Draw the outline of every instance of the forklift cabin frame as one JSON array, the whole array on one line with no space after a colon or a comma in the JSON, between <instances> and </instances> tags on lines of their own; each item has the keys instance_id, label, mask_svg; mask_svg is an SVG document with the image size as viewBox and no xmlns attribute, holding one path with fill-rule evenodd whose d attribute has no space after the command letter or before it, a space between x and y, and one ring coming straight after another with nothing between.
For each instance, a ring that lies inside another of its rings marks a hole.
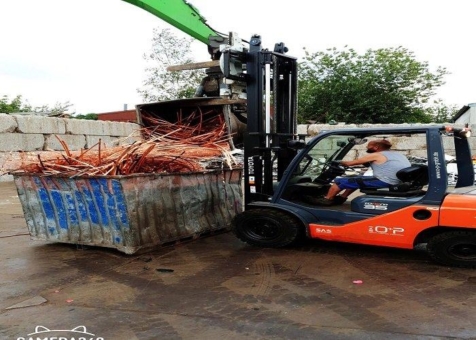
<instances>
[{"instance_id":1,"label":"forklift cabin frame","mask_svg":"<svg viewBox=\"0 0 476 340\"><path fill-rule=\"evenodd\" d=\"M422 134L426 136L428 167L428 189L417 203L427 206L440 206L448 191L447 174L445 163L445 151L443 147L442 135L445 131L445 126L425 126L416 128L410 127L358 129L341 129L321 133L310 141L306 146L294 159L284 173L270 202L266 206L271 206L288 211L303 210L302 220L307 224L316 221L323 221L327 220L333 223L343 224L372 217L370 215L352 212L336 213L332 207L308 207L296 202L291 201L285 198L286 191L293 182L293 178L300 163L318 143L331 136L340 135L344 136L364 138L372 136L382 136ZM456 188L472 186L474 182L474 173L470 147L467 138L462 138L455 132L454 137L455 152L457 157L458 177ZM332 160L340 161L346 154L342 154ZM253 202L252 206L264 206L262 202Z\"/></svg>"}]
</instances>

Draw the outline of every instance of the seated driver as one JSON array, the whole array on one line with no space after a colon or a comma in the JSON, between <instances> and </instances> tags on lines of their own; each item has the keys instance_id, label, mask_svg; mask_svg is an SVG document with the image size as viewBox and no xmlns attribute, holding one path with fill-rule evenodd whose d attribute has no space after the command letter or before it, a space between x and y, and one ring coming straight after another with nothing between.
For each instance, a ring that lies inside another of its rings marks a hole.
<instances>
[{"instance_id":1,"label":"seated driver","mask_svg":"<svg viewBox=\"0 0 476 340\"><path fill-rule=\"evenodd\" d=\"M379 188L385 188L402 182L395 176L398 171L411 165L407 158L403 155L395 151L390 150L392 145L388 140L383 139L371 141L367 144L367 155L352 161L343 161L339 163L345 166L361 165L369 162L373 172L373 176L357 176L337 178L334 181L328 192L324 197L316 198L315 203L328 206L343 203L347 200L348 196L362 185L366 187ZM338 195L343 189L345 191L340 195Z\"/></svg>"}]
</instances>

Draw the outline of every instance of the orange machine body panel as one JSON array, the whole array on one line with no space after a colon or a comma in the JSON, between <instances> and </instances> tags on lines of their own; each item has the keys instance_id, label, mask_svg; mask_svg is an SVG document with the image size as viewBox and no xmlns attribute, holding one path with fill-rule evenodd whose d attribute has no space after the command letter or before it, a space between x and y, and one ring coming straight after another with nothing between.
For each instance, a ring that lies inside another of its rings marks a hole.
<instances>
[{"instance_id":1,"label":"orange machine body panel","mask_svg":"<svg viewBox=\"0 0 476 340\"><path fill-rule=\"evenodd\" d=\"M431 207L419 205L414 205L386 214L373 217L359 221L342 225L332 225L309 223L309 235L314 238L332 241L340 241L344 242L383 246L412 249L414 246L414 240L419 233L424 230L439 225L439 207ZM418 219L414 217L414 213L418 211L424 211L429 217L424 219Z\"/></svg>"},{"instance_id":2,"label":"orange machine body panel","mask_svg":"<svg viewBox=\"0 0 476 340\"><path fill-rule=\"evenodd\" d=\"M445 226L467 228L476 228L476 191L472 191L467 194L450 194L446 196L441 207L440 218L440 225Z\"/></svg>"}]
</instances>

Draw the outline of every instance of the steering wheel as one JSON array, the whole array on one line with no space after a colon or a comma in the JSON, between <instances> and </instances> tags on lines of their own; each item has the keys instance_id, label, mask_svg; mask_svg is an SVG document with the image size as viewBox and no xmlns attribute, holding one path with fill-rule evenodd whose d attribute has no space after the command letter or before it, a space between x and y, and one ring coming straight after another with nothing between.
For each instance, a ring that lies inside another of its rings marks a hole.
<instances>
[{"instance_id":1,"label":"steering wheel","mask_svg":"<svg viewBox=\"0 0 476 340\"><path fill-rule=\"evenodd\" d=\"M331 161L329 164L329 169L336 172L344 172L346 169L347 168L340 163L341 162L335 161Z\"/></svg>"},{"instance_id":2,"label":"steering wheel","mask_svg":"<svg viewBox=\"0 0 476 340\"><path fill-rule=\"evenodd\" d=\"M328 176L334 177L342 175L345 171L347 169L337 161L328 161L323 165L321 173L321 176L326 177L330 177Z\"/></svg>"},{"instance_id":3,"label":"steering wheel","mask_svg":"<svg viewBox=\"0 0 476 340\"><path fill-rule=\"evenodd\" d=\"M340 175L344 174L346 170L353 170L353 168L348 166L343 165L341 162L337 161L330 161L326 166L325 171L329 171L336 174Z\"/></svg>"},{"instance_id":4,"label":"steering wheel","mask_svg":"<svg viewBox=\"0 0 476 340\"><path fill-rule=\"evenodd\" d=\"M320 175L316 178L314 180L315 183L326 184L330 183L333 179L344 174L346 170L346 167L341 164L337 161L327 161L323 166Z\"/></svg>"}]
</instances>

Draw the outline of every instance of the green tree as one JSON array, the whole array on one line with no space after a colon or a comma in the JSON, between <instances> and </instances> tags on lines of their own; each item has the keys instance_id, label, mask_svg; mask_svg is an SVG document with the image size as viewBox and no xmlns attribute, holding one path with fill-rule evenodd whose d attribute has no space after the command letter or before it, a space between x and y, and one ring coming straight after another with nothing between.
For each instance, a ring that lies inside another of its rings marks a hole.
<instances>
[{"instance_id":1,"label":"green tree","mask_svg":"<svg viewBox=\"0 0 476 340\"><path fill-rule=\"evenodd\" d=\"M27 101L23 101L22 96L18 95L10 101L9 97L7 95L3 95L0 99L0 113L8 113L6 114L22 112L41 113L48 113L54 115L64 113L73 105L68 102L62 103L58 102L52 107L45 105L36 107L32 107Z\"/></svg>"},{"instance_id":2,"label":"green tree","mask_svg":"<svg viewBox=\"0 0 476 340\"><path fill-rule=\"evenodd\" d=\"M402 47L368 50L363 54L359 54L353 49L346 47L342 52L334 48L323 52L310 53L306 51L304 61L299 64L299 121L306 121L311 120L319 122L337 121L351 123L412 123L416 122L427 123L433 121L426 105L437 88L443 84L443 77L448 73L445 68L439 67L434 73L430 72L428 63L417 61L413 53Z\"/></svg>"},{"instance_id":3,"label":"green tree","mask_svg":"<svg viewBox=\"0 0 476 340\"><path fill-rule=\"evenodd\" d=\"M166 68L172 65L179 65L192 63L191 51L190 47L193 39L179 39L170 32L170 29L161 29L155 28L153 34L153 42L152 49L149 54L144 55L144 59L153 65L145 69L147 76L143 84L143 88L137 90L145 102L150 102L163 100L180 99L193 97L195 90L200 83L203 74L197 70L191 70L168 72Z\"/></svg>"},{"instance_id":4,"label":"green tree","mask_svg":"<svg viewBox=\"0 0 476 340\"><path fill-rule=\"evenodd\" d=\"M11 101L7 95L3 95L0 99L0 113L6 113L8 114L18 112L30 112L30 106L24 104L22 98L23 97L19 95L14 98Z\"/></svg>"},{"instance_id":5,"label":"green tree","mask_svg":"<svg viewBox=\"0 0 476 340\"><path fill-rule=\"evenodd\" d=\"M445 123L452 122L453 117L456 115L459 109L456 105L446 105L440 98L434 101L432 106L427 109L428 113L432 116L432 122L439 123Z\"/></svg>"},{"instance_id":6,"label":"green tree","mask_svg":"<svg viewBox=\"0 0 476 340\"><path fill-rule=\"evenodd\" d=\"M87 114L82 114L73 116L72 118L78 119L89 120L98 120L98 115L94 113L89 113Z\"/></svg>"}]
</instances>

